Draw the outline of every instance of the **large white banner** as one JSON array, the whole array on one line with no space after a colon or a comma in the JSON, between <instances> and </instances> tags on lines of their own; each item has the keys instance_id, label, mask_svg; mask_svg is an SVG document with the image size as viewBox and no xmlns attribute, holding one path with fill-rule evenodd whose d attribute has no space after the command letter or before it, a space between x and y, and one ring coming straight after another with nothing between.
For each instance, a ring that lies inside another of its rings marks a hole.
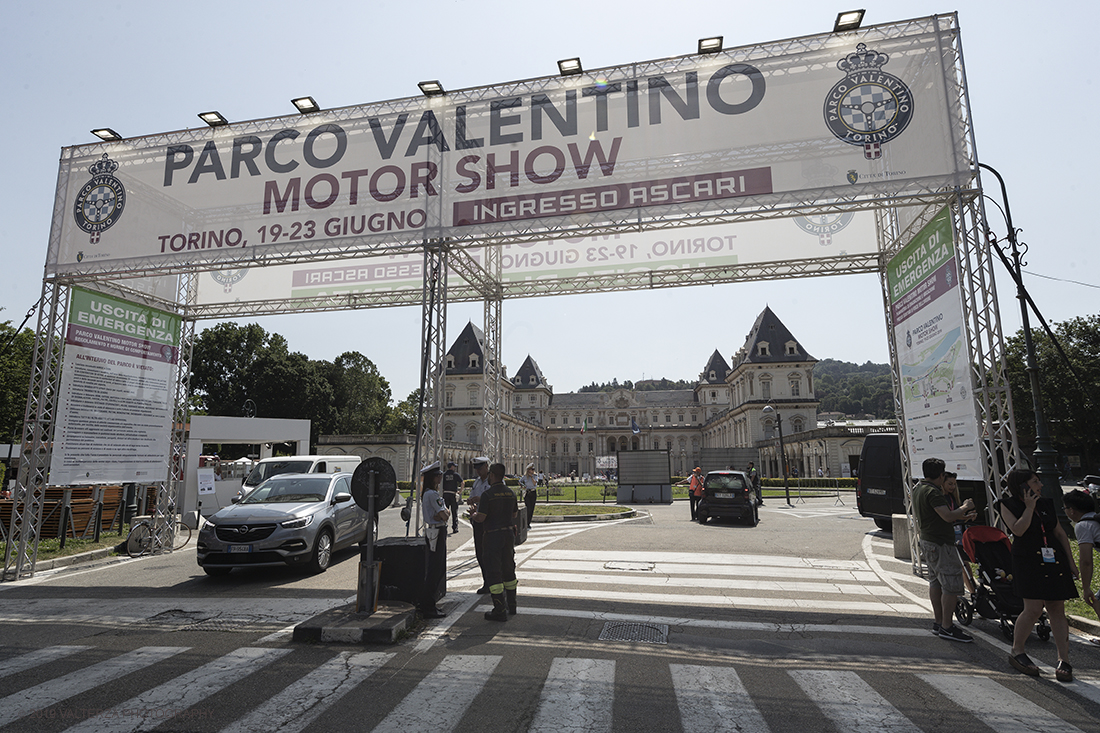
<instances>
[{"instance_id":1,"label":"large white banner","mask_svg":"<svg viewBox=\"0 0 1100 733\"><path fill-rule=\"evenodd\" d=\"M56 210L47 273L113 272L203 262L227 264L303 252L369 252L373 246L412 245L437 236L460 241L544 233L546 239L574 236L591 227L643 230L657 223L695 222L744 210L775 210L812 202L858 202L886 196L939 190L961 183L968 174L955 66L943 63L957 31L950 16L701 55L608 68L586 73L320 112L63 149Z\"/></svg>"},{"instance_id":2,"label":"large white banner","mask_svg":"<svg viewBox=\"0 0 1100 733\"><path fill-rule=\"evenodd\" d=\"M502 284L549 279L585 279L599 275L643 271L728 266L731 274L740 266L826 256L865 255L877 251L874 215L871 211L704 227L683 227L501 246ZM324 297L381 291L421 290L423 286L423 254L417 253L330 262L317 262L212 271L198 277L197 305ZM475 248L469 252L478 263L483 260L483 249ZM451 286L461 284L461 279L452 273Z\"/></svg>"},{"instance_id":3,"label":"large white banner","mask_svg":"<svg viewBox=\"0 0 1100 733\"><path fill-rule=\"evenodd\" d=\"M905 247L888 263L887 274L894 329L893 335L900 369L903 415L910 461L916 476L920 475L920 466L927 457L941 458L962 479L983 480L979 442L980 434L972 385L968 343L958 279L958 268L949 211L945 208Z\"/></svg>"},{"instance_id":4,"label":"large white banner","mask_svg":"<svg viewBox=\"0 0 1100 733\"><path fill-rule=\"evenodd\" d=\"M67 325L61 386L57 401L57 421L48 482L52 485L162 481L168 478L168 457L179 352L180 319L175 315L79 288L73 288Z\"/></svg>"}]
</instances>

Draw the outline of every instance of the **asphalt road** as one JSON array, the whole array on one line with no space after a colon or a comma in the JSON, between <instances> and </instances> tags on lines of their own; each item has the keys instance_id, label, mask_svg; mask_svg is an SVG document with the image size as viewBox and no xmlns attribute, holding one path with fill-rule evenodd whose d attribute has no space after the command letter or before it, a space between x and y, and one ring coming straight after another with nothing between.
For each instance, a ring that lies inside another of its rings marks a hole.
<instances>
[{"instance_id":1,"label":"asphalt road","mask_svg":"<svg viewBox=\"0 0 1100 733\"><path fill-rule=\"evenodd\" d=\"M890 539L848 507L818 499L786 509L769 500L758 527L691 523L687 504L642 507L638 519L609 522L537 524L518 550L520 613L504 624L485 621L488 598L472 593L480 584L467 525L449 539L448 617L420 626L397 645L376 647L293 643L292 625L355 597L358 550L340 552L329 572L313 577L288 569L257 569L209 579L195 563L193 551L40 574L28 580L0 585L0 731L334 731L787 731L1100 730L1100 650L1074 637L1071 654L1079 679L1071 685L1056 683L1049 668L1039 681L1011 671L996 623L974 620L974 644L958 644L931 636L923 582L892 556ZM1053 645L1032 637L1027 653L1046 666L1054 663ZM405 535L396 510L383 511L380 536Z\"/></svg>"}]
</instances>

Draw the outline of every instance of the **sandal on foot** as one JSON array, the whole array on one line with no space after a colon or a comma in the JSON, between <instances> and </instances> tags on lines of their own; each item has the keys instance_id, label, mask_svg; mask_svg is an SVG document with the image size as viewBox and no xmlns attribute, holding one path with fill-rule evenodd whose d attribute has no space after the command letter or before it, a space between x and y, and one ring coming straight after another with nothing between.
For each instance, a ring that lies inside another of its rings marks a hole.
<instances>
[{"instance_id":1,"label":"sandal on foot","mask_svg":"<svg viewBox=\"0 0 1100 733\"><path fill-rule=\"evenodd\" d=\"M1026 654L1020 654L1018 655L1009 657L1009 662L1012 667L1027 675L1037 677L1041 674L1039 669Z\"/></svg>"},{"instance_id":2,"label":"sandal on foot","mask_svg":"<svg viewBox=\"0 0 1100 733\"><path fill-rule=\"evenodd\" d=\"M1056 679L1061 682L1073 682L1073 677L1072 668L1070 664L1064 661L1059 661L1056 667L1055 673L1056 675Z\"/></svg>"}]
</instances>

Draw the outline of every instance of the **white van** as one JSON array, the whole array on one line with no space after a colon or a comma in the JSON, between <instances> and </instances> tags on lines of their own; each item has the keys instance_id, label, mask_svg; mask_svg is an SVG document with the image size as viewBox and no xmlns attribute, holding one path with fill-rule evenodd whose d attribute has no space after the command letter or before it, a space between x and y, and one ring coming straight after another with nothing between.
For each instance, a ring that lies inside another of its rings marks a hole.
<instances>
[{"instance_id":1,"label":"white van","mask_svg":"<svg viewBox=\"0 0 1100 733\"><path fill-rule=\"evenodd\" d=\"M237 496L237 501L254 488L272 476L288 473L318 473L331 474L344 472L353 473L362 460L359 456L344 454L332 455L302 455L265 458L256 463L249 474L244 480Z\"/></svg>"}]
</instances>

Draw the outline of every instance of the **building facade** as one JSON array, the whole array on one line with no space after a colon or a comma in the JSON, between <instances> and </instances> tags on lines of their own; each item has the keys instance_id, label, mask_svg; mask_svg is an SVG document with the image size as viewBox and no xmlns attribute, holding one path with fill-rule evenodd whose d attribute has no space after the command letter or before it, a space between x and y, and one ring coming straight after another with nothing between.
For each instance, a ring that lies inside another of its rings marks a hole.
<instances>
[{"instance_id":1,"label":"building facade","mask_svg":"<svg viewBox=\"0 0 1100 733\"><path fill-rule=\"evenodd\" d=\"M687 475L698 462L704 448L741 448L758 450L764 476L779 476L777 414L782 423L789 468L798 468L800 475L815 475L818 467L832 476L844 476L855 444L862 445L862 430L850 435L845 428L818 431L812 357L772 311L766 306L729 363L716 348L706 362L693 388L674 390L618 389L606 392L557 393L530 354L512 376L501 373L500 452L491 459L504 463L509 473L521 474L528 463L549 474L605 474L609 469L609 458L621 451L663 449L669 452L673 475ZM481 452L484 383L483 332L468 322L445 355L444 417L443 421L444 461L455 460L468 475L468 460ZM335 450L380 455L387 453L386 436L325 436L321 441ZM407 440L392 446L404 466L410 458Z\"/></svg>"}]
</instances>

